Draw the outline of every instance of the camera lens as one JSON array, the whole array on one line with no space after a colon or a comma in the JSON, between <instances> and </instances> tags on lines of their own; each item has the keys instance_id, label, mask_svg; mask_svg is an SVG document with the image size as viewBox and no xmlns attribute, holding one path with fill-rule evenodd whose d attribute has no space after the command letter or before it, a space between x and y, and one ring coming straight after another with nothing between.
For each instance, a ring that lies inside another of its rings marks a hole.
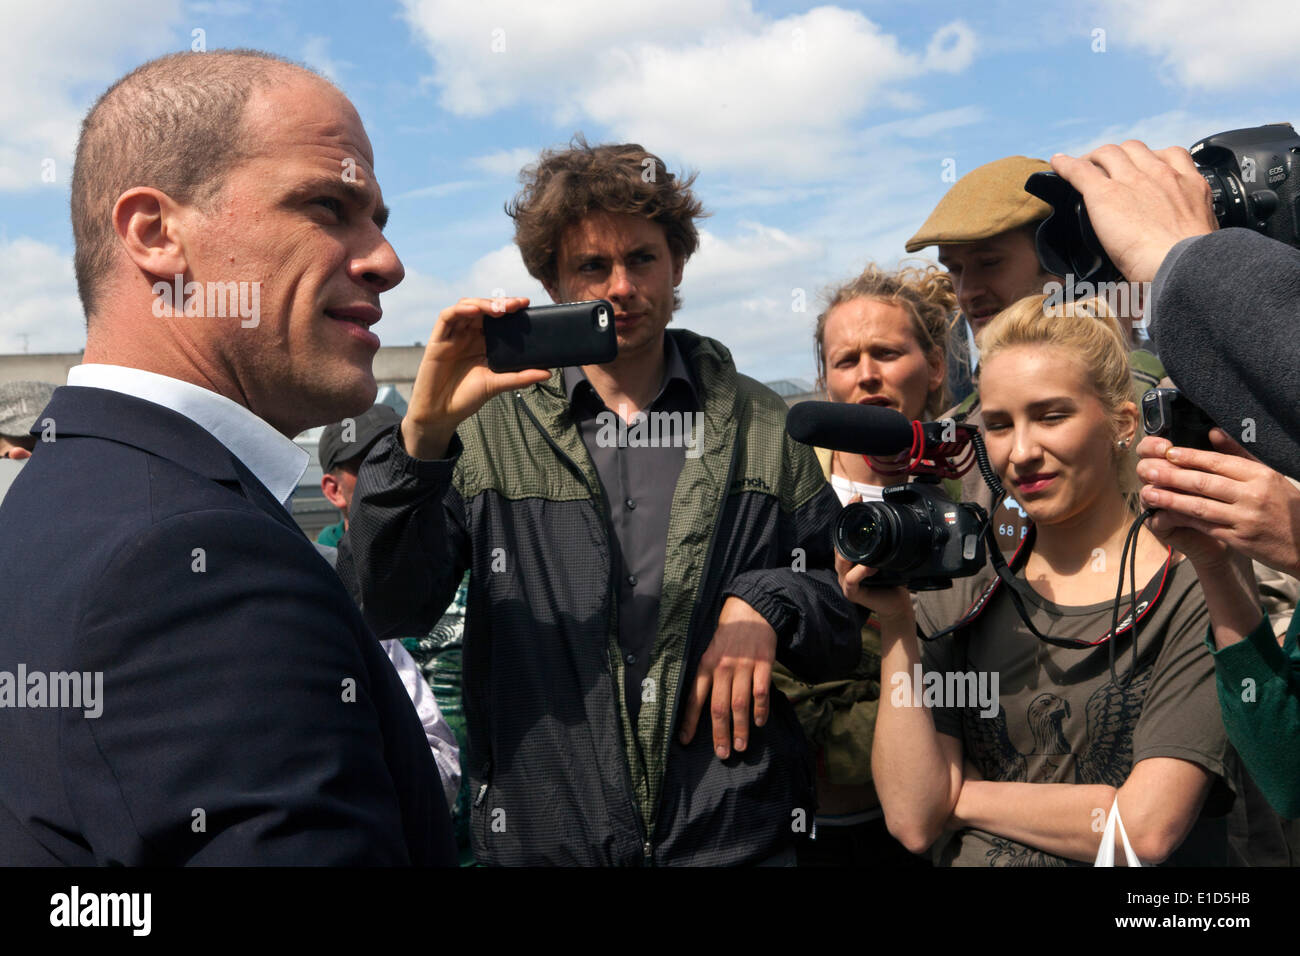
<instances>
[{"instance_id":1,"label":"camera lens","mask_svg":"<svg viewBox=\"0 0 1300 956\"><path fill-rule=\"evenodd\" d=\"M1164 426L1164 417L1158 395L1153 392L1149 392L1143 396L1142 411L1144 431L1149 435L1161 434Z\"/></svg>"},{"instance_id":2,"label":"camera lens","mask_svg":"<svg viewBox=\"0 0 1300 956\"><path fill-rule=\"evenodd\" d=\"M882 512L882 506L874 502L858 502L846 507L836 527L836 547L847 559L856 563L871 565L881 554L890 550L889 522Z\"/></svg>"},{"instance_id":3,"label":"camera lens","mask_svg":"<svg viewBox=\"0 0 1300 956\"><path fill-rule=\"evenodd\" d=\"M921 565L941 543L927 514L927 507L919 498L916 503L887 501L854 503L845 507L835 525L835 547L847 560L882 570L902 572Z\"/></svg>"}]
</instances>

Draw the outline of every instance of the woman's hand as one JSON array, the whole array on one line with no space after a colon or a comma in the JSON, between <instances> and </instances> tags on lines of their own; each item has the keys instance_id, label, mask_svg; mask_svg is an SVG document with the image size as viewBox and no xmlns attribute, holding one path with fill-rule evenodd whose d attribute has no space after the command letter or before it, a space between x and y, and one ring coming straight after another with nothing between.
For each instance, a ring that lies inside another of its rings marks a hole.
<instances>
[{"instance_id":1,"label":"woman's hand","mask_svg":"<svg viewBox=\"0 0 1300 956\"><path fill-rule=\"evenodd\" d=\"M904 624L909 630L914 629L915 620L910 591L903 587L871 587L870 577L876 574L876 569L850 562L836 551L835 566L840 585L846 598L872 611L881 622L882 628L889 624ZM854 495L848 503L853 503L861 500L859 495Z\"/></svg>"}]
</instances>

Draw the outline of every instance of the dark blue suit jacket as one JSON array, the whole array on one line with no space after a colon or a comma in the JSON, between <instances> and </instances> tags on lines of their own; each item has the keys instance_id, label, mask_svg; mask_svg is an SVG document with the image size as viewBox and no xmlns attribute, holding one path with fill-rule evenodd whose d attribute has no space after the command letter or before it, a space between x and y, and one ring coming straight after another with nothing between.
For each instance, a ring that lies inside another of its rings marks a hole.
<instances>
[{"instance_id":1,"label":"dark blue suit jacket","mask_svg":"<svg viewBox=\"0 0 1300 956\"><path fill-rule=\"evenodd\" d=\"M165 407L107 390L63 386L39 419L53 420L54 442L41 442L0 507L0 672L28 673L27 701L35 701L32 672L103 672L101 716L87 717L82 708L0 706L0 864L452 864L456 856L448 809L421 723L399 678L339 580L283 508L245 466L205 429Z\"/></svg>"}]
</instances>

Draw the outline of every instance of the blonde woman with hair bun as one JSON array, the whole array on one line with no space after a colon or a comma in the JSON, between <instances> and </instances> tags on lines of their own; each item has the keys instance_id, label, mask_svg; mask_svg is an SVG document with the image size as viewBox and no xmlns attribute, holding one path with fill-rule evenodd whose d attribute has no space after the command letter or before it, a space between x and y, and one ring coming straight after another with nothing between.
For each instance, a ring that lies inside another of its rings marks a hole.
<instances>
[{"instance_id":1,"label":"blonde woman with hair bun","mask_svg":"<svg viewBox=\"0 0 1300 956\"><path fill-rule=\"evenodd\" d=\"M813 343L819 385L834 402L880 405L894 409L911 419L937 418L948 401L944 386L949 331L957 304L948 275L930 263L890 270L869 263L859 275L825 292L826 307L817 318ZM779 664L774 667L773 682L791 701L818 756L816 840L799 847L799 865L917 866L925 862L909 853L887 832L871 776L871 744L880 688L880 636L872 618L862 630L863 655L852 679L808 685ZM906 480L876 473L862 456L817 448L818 459L842 503L856 497L879 499L885 487ZM949 495L960 493L956 481L948 483Z\"/></svg>"},{"instance_id":2,"label":"blonde woman with hair bun","mask_svg":"<svg viewBox=\"0 0 1300 956\"><path fill-rule=\"evenodd\" d=\"M997 315L979 335L983 429L991 465L1034 523L1012 564L1014 583L991 586L992 572L957 580L951 590L911 595L904 588L870 588L872 569L836 562L847 597L872 608L882 624L882 694L873 749L873 770L889 830L913 852L923 852L948 829L954 834L938 855L943 865L1041 866L1086 864L1098 856L1103 825L1114 807L1141 862L1225 865L1228 861L1226 817L1239 783L1237 767L1219 715L1212 663L1203 643L1208 616L1194 570L1143 527L1135 542L1139 619L1135 664L1132 629L1109 635L1124 542L1135 517L1131 497L1138 422L1124 335L1102 302L1084 301L1046 315L1043 295L1020 300ZM919 641L917 625L928 637L956 624L956 631L934 641ZM1016 612L1016 597L1040 634L1036 637ZM1127 571L1121 615L1129 604Z\"/></svg>"}]
</instances>

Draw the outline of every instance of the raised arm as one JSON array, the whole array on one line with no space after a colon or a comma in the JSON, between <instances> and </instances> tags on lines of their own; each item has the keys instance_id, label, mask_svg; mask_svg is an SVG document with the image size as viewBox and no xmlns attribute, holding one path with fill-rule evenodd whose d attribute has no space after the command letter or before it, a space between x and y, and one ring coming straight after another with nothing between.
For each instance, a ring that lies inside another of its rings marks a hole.
<instances>
[{"instance_id":1,"label":"raised arm","mask_svg":"<svg viewBox=\"0 0 1300 956\"><path fill-rule=\"evenodd\" d=\"M461 446L456 436L456 427L496 394L544 381L550 372L535 370L504 374L489 371L481 323L486 314L517 311L529 303L524 297L499 300L463 299L440 313L418 370L406 416L396 431L376 442L360 468L347 532L340 542L337 571L379 637L425 634L443 612L466 566L467 543L462 504L451 483Z\"/></svg>"}]
</instances>

